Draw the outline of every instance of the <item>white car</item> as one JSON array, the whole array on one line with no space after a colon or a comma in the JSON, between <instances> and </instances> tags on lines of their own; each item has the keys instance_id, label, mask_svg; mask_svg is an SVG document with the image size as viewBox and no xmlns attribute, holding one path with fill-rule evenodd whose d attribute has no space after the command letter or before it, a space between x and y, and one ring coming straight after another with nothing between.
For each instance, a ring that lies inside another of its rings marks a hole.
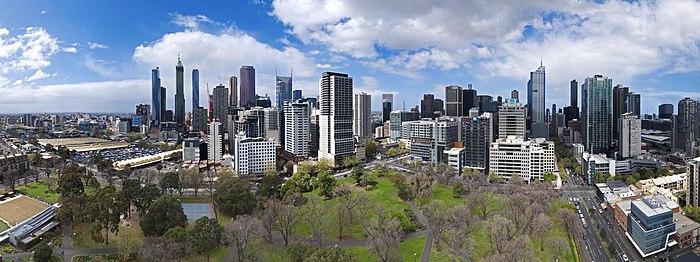
<instances>
[{"instance_id":1,"label":"white car","mask_svg":"<svg viewBox=\"0 0 700 262\"><path fill-rule=\"evenodd\" d=\"M629 261L628 256L627 258L626 254L623 254L622 257L624 261Z\"/></svg>"}]
</instances>

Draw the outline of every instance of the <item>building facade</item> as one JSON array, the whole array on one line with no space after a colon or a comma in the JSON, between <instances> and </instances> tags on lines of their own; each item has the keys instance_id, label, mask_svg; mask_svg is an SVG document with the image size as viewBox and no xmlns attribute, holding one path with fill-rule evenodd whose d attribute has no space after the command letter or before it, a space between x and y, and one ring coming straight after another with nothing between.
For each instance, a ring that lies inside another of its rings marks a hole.
<instances>
[{"instance_id":1,"label":"building facade","mask_svg":"<svg viewBox=\"0 0 700 262\"><path fill-rule=\"evenodd\" d=\"M354 95L354 116L353 127L354 135L359 137L366 138L372 137L371 114L371 95L361 92Z\"/></svg>"},{"instance_id":2,"label":"building facade","mask_svg":"<svg viewBox=\"0 0 700 262\"><path fill-rule=\"evenodd\" d=\"M512 101L508 102L499 107L498 116L498 138L505 138L509 136L518 136L525 140L526 136L526 116L527 112L526 108L519 103Z\"/></svg>"},{"instance_id":3,"label":"building facade","mask_svg":"<svg viewBox=\"0 0 700 262\"><path fill-rule=\"evenodd\" d=\"M544 181L544 173L555 171L554 143L540 138L526 141L519 137L515 136L509 136L505 138L500 138L491 144L489 155L489 171L494 173L505 180L509 180L514 176L519 177L529 183L537 180Z\"/></svg>"},{"instance_id":4,"label":"building facade","mask_svg":"<svg viewBox=\"0 0 700 262\"><path fill-rule=\"evenodd\" d=\"M154 68L156 69L152 69L152 84L151 88L152 94L152 117L153 123L151 123L151 126L159 126L160 122L162 122L161 99L161 85L160 72L158 67Z\"/></svg>"},{"instance_id":5,"label":"building facade","mask_svg":"<svg viewBox=\"0 0 700 262\"><path fill-rule=\"evenodd\" d=\"M275 168L276 154L275 155L276 146L276 142L262 137L256 138L248 138L239 134L235 138L234 170L239 174L245 176L256 176L253 178L261 178L267 168Z\"/></svg>"},{"instance_id":6,"label":"building facade","mask_svg":"<svg viewBox=\"0 0 700 262\"><path fill-rule=\"evenodd\" d=\"M215 87L213 91L212 107L212 113L213 121L221 122L222 127L224 132L228 130L229 96L229 90L224 85L220 84Z\"/></svg>"},{"instance_id":7,"label":"building facade","mask_svg":"<svg viewBox=\"0 0 700 262\"><path fill-rule=\"evenodd\" d=\"M197 69L193 69L192 74L192 109L193 111L200 106L199 101L199 70Z\"/></svg>"},{"instance_id":8,"label":"building facade","mask_svg":"<svg viewBox=\"0 0 700 262\"><path fill-rule=\"evenodd\" d=\"M239 100L238 99L238 79L236 76L232 76L229 78L230 98L229 104L233 107L238 107Z\"/></svg>"},{"instance_id":9,"label":"building facade","mask_svg":"<svg viewBox=\"0 0 700 262\"><path fill-rule=\"evenodd\" d=\"M483 113L481 116L463 117L461 123L462 124L461 133L462 144L465 152L464 165L474 170L478 170L488 174L489 152L490 145L493 140L493 118L491 113Z\"/></svg>"},{"instance_id":10,"label":"building facade","mask_svg":"<svg viewBox=\"0 0 700 262\"><path fill-rule=\"evenodd\" d=\"M319 104L320 114L319 118L320 122L319 146L318 157L336 162L342 161L342 159L353 154L354 150L354 143L352 131L353 109L352 103L353 89L353 79L346 74L330 72L324 72L319 81Z\"/></svg>"},{"instance_id":11,"label":"building facade","mask_svg":"<svg viewBox=\"0 0 700 262\"><path fill-rule=\"evenodd\" d=\"M210 122L209 125L209 129L208 150L208 160L216 161L220 161L223 153L223 143L222 139L223 137L221 131L221 122Z\"/></svg>"},{"instance_id":12,"label":"building facade","mask_svg":"<svg viewBox=\"0 0 700 262\"><path fill-rule=\"evenodd\" d=\"M446 92L445 97L445 115L455 117L464 116L463 109L463 102L462 87L456 85L452 85L445 88Z\"/></svg>"},{"instance_id":13,"label":"building facade","mask_svg":"<svg viewBox=\"0 0 700 262\"><path fill-rule=\"evenodd\" d=\"M201 132L209 130L207 126L208 122L208 111L202 107L198 107L198 108L193 109L191 127L192 125L192 131L197 132Z\"/></svg>"},{"instance_id":14,"label":"building facade","mask_svg":"<svg viewBox=\"0 0 700 262\"><path fill-rule=\"evenodd\" d=\"M687 204L697 207L700 206L700 157L687 161L688 173L688 184L686 192L687 199L686 200Z\"/></svg>"},{"instance_id":15,"label":"building facade","mask_svg":"<svg viewBox=\"0 0 700 262\"><path fill-rule=\"evenodd\" d=\"M285 125L285 138L284 149L289 158L296 158L305 159L309 157L310 135L310 107L308 103L304 101L295 101L297 102L286 101L284 105Z\"/></svg>"},{"instance_id":16,"label":"building facade","mask_svg":"<svg viewBox=\"0 0 700 262\"><path fill-rule=\"evenodd\" d=\"M530 73L530 78L527 84L527 90L528 94L527 101L528 112L528 116L533 123L542 123L547 122L545 115L545 67L541 65L538 69Z\"/></svg>"},{"instance_id":17,"label":"building facade","mask_svg":"<svg viewBox=\"0 0 700 262\"><path fill-rule=\"evenodd\" d=\"M178 126L178 132L182 132L184 128L185 124L185 105L184 82L184 68L178 56L178 62L176 66L176 81L175 104L175 109L174 113L175 121Z\"/></svg>"},{"instance_id":18,"label":"building facade","mask_svg":"<svg viewBox=\"0 0 700 262\"><path fill-rule=\"evenodd\" d=\"M626 113L621 115L618 123L619 127L618 148L619 153L621 158L632 158L637 156L641 154L641 121L638 116L631 113Z\"/></svg>"},{"instance_id":19,"label":"building facade","mask_svg":"<svg viewBox=\"0 0 700 262\"><path fill-rule=\"evenodd\" d=\"M582 98L582 120L583 124L582 129L583 141L587 151L595 154L600 153L607 153L612 145L613 126L612 79L599 75L594 76L586 78L585 82L582 87L581 100Z\"/></svg>"},{"instance_id":20,"label":"building facade","mask_svg":"<svg viewBox=\"0 0 700 262\"><path fill-rule=\"evenodd\" d=\"M242 66L240 69L240 101L238 106L248 108L255 107L257 98L256 95L255 70L254 66Z\"/></svg>"},{"instance_id":21,"label":"building facade","mask_svg":"<svg viewBox=\"0 0 700 262\"><path fill-rule=\"evenodd\" d=\"M389 136L394 140L402 138L402 126L403 122L419 120L418 114L414 112L409 112L401 110L397 110L390 113L389 126L390 126L389 131Z\"/></svg>"},{"instance_id":22,"label":"building facade","mask_svg":"<svg viewBox=\"0 0 700 262\"><path fill-rule=\"evenodd\" d=\"M665 205L665 202L660 200L658 196L646 196L639 200L631 201L631 211L627 218L627 230L626 234L642 257L647 257L666 250L672 235L676 233L675 223L673 219L673 211Z\"/></svg>"}]
</instances>

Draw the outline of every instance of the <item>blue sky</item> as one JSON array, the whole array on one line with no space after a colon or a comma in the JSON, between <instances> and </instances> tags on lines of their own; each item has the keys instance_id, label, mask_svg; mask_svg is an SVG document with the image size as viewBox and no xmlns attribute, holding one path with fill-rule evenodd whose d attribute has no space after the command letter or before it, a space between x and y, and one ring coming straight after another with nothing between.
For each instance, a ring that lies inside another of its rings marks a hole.
<instances>
[{"instance_id":1,"label":"blue sky","mask_svg":"<svg viewBox=\"0 0 700 262\"><path fill-rule=\"evenodd\" d=\"M0 113L40 112L132 112L136 103L150 103L150 69L159 65L169 98L168 108L174 107L174 69L179 51L187 73L185 91L188 109L191 101L190 71L199 67L202 87L200 96L204 98L206 82L213 86L237 73L241 65L256 66L258 94L274 95L274 70L284 74L294 69L294 86L313 96L318 93L318 78L323 71L345 72L354 77L355 89L372 94L374 110L380 109L380 93L394 92L396 105L406 102L406 108L418 105L423 93L444 97L444 86L473 84L480 94L508 96L513 88L519 90L523 100L529 72L535 70L542 59L547 70L547 108L554 102L560 107L568 103L568 81L603 74L641 94L643 113L655 113L659 103L676 103L682 97L700 98L700 32L696 28L700 21L700 3L693 1L634 1L630 2L570 1L470 1L456 0L434 1L367 0L183 1L21 1L9 0L0 8Z\"/></svg>"}]
</instances>

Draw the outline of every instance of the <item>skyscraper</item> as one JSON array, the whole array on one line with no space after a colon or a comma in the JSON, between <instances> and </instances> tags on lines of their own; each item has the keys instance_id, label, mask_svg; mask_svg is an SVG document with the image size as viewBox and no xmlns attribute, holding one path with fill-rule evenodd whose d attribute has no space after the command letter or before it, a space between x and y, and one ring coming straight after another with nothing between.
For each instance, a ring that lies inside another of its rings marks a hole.
<instances>
[{"instance_id":1,"label":"skyscraper","mask_svg":"<svg viewBox=\"0 0 700 262\"><path fill-rule=\"evenodd\" d=\"M285 141L283 145L286 154L290 159L297 158L305 159L309 157L310 137L310 107L307 101L298 100L294 102L290 101L285 101L284 106L284 117Z\"/></svg>"},{"instance_id":2,"label":"skyscraper","mask_svg":"<svg viewBox=\"0 0 700 262\"><path fill-rule=\"evenodd\" d=\"M390 114L393 110L393 94L389 93L390 94L382 94L382 118L383 122L389 121L390 118Z\"/></svg>"},{"instance_id":3,"label":"skyscraper","mask_svg":"<svg viewBox=\"0 0 700 262\"><path fill-rule=\"evenodd\" d=\"M488 161L490 144L493 140L493 119L491 113L486 112L479 116L467 117L463 117L462 121L462 143L465 149L465 158L464 165L474 170L478 170L487 174L488 172Z\"/></svg>"},{"instance_id":4,"label":"skyscraper","mask_svg":"<svg viewBox=\"0 0 700 262\"><path fill-rule=\"evenodd\" d=\"M240 70L240 101L239 106L248 108L255 107L257 97L256 97L255 74L255 68L252 66L242 66Z\"/></svg>"},{"instance_id":5,"label":"skyscraper","mask_svg":"<svg viewBox=\"0 0 700 262\"><path fill-rule=\"evenodd\" d=\"M462 112L463 114L459 116L467 115L469 111L470 110L475 107L479 107L477 96L477 92L474 88L473 90L472 84L468 84L468 85L467 89L463 89L462 92Z\"/></svg>"},{"instance_id":6,"label":"skyscraper","mask_svg":"<svg viewBox=\"0 0 700 262\"><path fill-rule=\"evenodd\" d=\"M353 153L354 149L354 143L352 135L352 124L353 110L352 106L353 86L353 79L346 74L330 72L324 72L319 81L320 131L319 142L319 150L318 157L321 159L326 159L334 161L339 161Z\"/></svg>"},{"instance_id":7,"label":"skyscraper","mask_svg":"<svg viewBox=\"0 0 700 262\"><path fill-rule=\"evenodd\" d=\"M209 130L208 151L208 160L220 161L222 155L223 149L221 129L221 123L215 121L210 123L209 124Z\"/></svg>"},{"instance_id":8,"label":"skyscraper","mask_svg":"<svg viewBox=\"0 0 700 262\"><path fill-rule=\"evenodd\" d=\"M530 78L527 85L528 96L527 98L528 116L532 123L542 123L546 122L545 115L545 68L542 64L538 69L530 73Z\"/></svg>"},{"instance_id":9,"label":"skyscraper","mask_svg":"<svg viewBox=\"0 0 700 262\"><path fill-rule=\"evenodd\" d=\"M150 124L153 126L158 126L162 120L161 101L161 82L159 68L157 67L154 69L152 69L152 85L151 89L152 93L152 113L153 123Z\"/></svg>"},{"instance_id":10,"label":"skyscraper","mask_svg":"<svg viewBox=\"0 0 700 262\"><path fill-rule=\"evenodd\" d=\"M292 93L292 98L293 100L297 100L302 98L302 90L293 90Z\"/></svg>"},{"instance_id":11,"label":"skyscraper","mask_svg":"<svg viewBox=\"0 0 700 262\"><path fill-rule=\"evenodd\" d=\"M207 109L206 109L202 107L198 107L193 110L192 117L192 131L198 132L207 131L208 115Z\"/></svg>"},{"instance_id":12,"label":"skyscraper","mask_svg":"<svg viewBox=\"0 0 700 262\"><path fill-rule=\"evenodd\" d=\"M159 101L160 106L161 120L158 122L164 122L168 121L165 116L167 108L166 104L167 100L167 91L165 87L161 86L160 89L160 103Z\"/></svg>"},{"instance_id":13,"label":"skyscraper","mask_svg":"<svg viewBox=\"0 0 700 262\"><path fill-rule=\"evenodd\" d=\"M700 206L700 157L687 161L688 180L688 184L686 202L689 205L696 207Z\"/></svg>"},{"instance_id":14,"label":"skyscraper","mask_svg":"<svg viewBox=\"0 0 700 262\"><path fill-rule=\"evenodd\" d=\"M519 91L517 90L512 90L511 93L511 99L514 99L519 100Z\"/></svg>"},{"instance_id":15,"label":"skyscraper","mask_svg":"<svg viewBox=\"0 0 700 262\"><path fill-rule=\"evenodd\" d=\"M613 128L613 121L612 116L613 114L612 79L599 75L586 78L581 90L582 120L583 124L582 131L585 149L592 154L607 153L612 144Z\"/></svg>"},{"instance_id":16,"label":"skyscraper","mask_svg":"<svg viewBox=\"0 0 700 262\"><path fill-rule=\"evenodd\" d=\"M630 112L638 116L641 116L641 95L637 93L631 92L630 92L627 99L627 111L624 113Z\"/></svg>"},{"instance_id":17,"label":"skyscraper","mask_svg":"<svg viewBox=\"0 0 700 262\"><path fill-rule=\"evenodd\" d=\"M388 93L386 94L382 94L382 98L383 102L385 100L391 103L392 104L394 103L393 99L393 95L392 93Z\"/></svg>"},{"instance_id":18,"label":"skyscraper","mask_svg":"<svg viewBox=\"0 0 700 262\"><path fill-rule=\"evenodd\" d=\"M612 120L615 124L613 127L613 135L615 138L619 137L619 132L617 124L621 115L628 112L627 107L627 100L629 96L629 88L625 87L620 84L613 86L613 96L612 100L613 110Z\"/></svg>"},{"instance_id":19,"label":"skyscraper","mask_svg":"<svg viewBox=\"0 0 700 262\"><path fill-rule=\"evenodd\" d=\"M636 115L630 112L622 114L619 120L619 131L620 135L618 138L618 145L620 157L625 158L635 157L641 154L641 119Z\"/></svg>"},{"instance_id":20,"label":"skyscraper","mask_svg":"<svg viewBox=\"0 0 700 262\"><path fill-rule=\"evenodd\" d=\"M213 93L212 107L212 112L214 120L220 122L222 127L222 131L226 132L228 128L228 115L229 109L228 105L229 99L229 90L223 84L219 84L214 88Z\"/></svg>"},{"instance_id":21,"label":"skyscraper","mask_svg":"<svg viewBox=\"0 0 700 262\"><path fill-rule=\"evenodd\" d=\"M230 100L229 102L230 106L234 107L238 107L238 78L235 76L231 76L229 79L230 96Z\"/></svg>"},{"instance_id":22,"label":"skyscraper","mask_svg":"<svg viewBox=\"0 0 700 262\"><path fill-rule=\"evenodd\" d=\"M372 137L371 114L371 95L361 92L354 95L354 116L353 127L354 135L364 138Z\"/></svg>"},{"instance_id":23,"label":"skyscraper","mask_svg":"<svg viewBox=\"0 0 700 262\"><path fill-rule=\"evenodd\" d=\"M698 126L700 123L700 102L697 101L690 98L684 98L678 102L678 114L676 118L676 128L674 136L674 149L688 153L692 153L692 147L700 136L700 131Z\"/></svg>"},{"instance_id":24,"label":"skyscraper","mask_svg":"<svg viewBox=\"0 0 700 262\"><path fill-rule=\"evenodd\" d=\"M505 138L509 136L517 136L526 139L526 118L527 112L526 108L519 103L513 101L509 101L509 103L505 103L500 106L498 112L498 138Z\"/></svg>"},{"instance_id":25,"label":"skyscraper","mask_svg":"<svg viewBox=\"0 0 700 262\"><path fill-rule=\"evenodd\" d=\"M574 78L570 83L570 96L571 116L574 120L579 118L579 109L580 111L578 104L578 83Z\"/></svg>"},{"instance_id":26,"label":"skyscraper","mask_svg":"<svg viewBox=\"0 0 700 262\"><path fill-rule=\"evenodd\" d=\"M433 94L425 94L424 93L423 98L421 101L421 108L420 112L421 118L433 118L434 116L434 107L435 99Z\"/></svg>"},{"instance_id":27,"label":"skyscraper","mask_svg":"<svg viewBox=\"0 0 700 262\"><path fill-rule=\"evenodd\" d=\"M174 113L175 121L177 124L178 132L182 132L185 124L184 119L185 121L185 109L184 86L184 68L178 55L178 62L176 66L176 82L175 105L175 111Z\"/></svg>"},{"instance_id":28,"label":"skyscraper","mask_svg":"<svg viewBox=\"0 0 700 262\"><path fill-rule=\"evenodd\" d=\"M192 74L192 105L193 111L199 107L199 70L197 69L193 69Z\"/></svg>"},{"instance_id":29,"label":"skyscraper","mask_svg":"<svg viewBox=\"0 0 700 262\"><path fill-rule=\"evenodd\" d=\"M446 86L445 105L446 109L445 116L454 116L456 117L463 116L463 102L462 87L456 85Z\"/></svg>"},{"instance_id":30,"label":"skyscraper","mask_svg":"<svg viewBox=\"0 0 700 262\"><path fill-rule=\"evenodd\" d=\"M673 115L674 111L674 109L673 104L662 104L658 106L658 118L663 119L671 119Z\"/></svg>"},{"instance_id":31,"label":"skyscraper","mask_svg":"<svg viewBox=\"0 0 700 262\"><path fill-rule=\"evenodd\" d=\"M284 101L290 101L292 98L292 77L280 76L276 76L276 106L280 111L283 110L284 105Z\"/></svg>"}]
</instances>

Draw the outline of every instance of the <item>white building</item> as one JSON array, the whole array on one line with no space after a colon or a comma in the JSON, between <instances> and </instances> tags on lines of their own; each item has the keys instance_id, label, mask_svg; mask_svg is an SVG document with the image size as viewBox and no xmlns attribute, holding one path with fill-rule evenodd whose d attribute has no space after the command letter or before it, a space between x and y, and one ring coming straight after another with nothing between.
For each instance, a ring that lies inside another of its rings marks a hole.
<instances>
[{"instance_id":1,"label":"white building","mask_svg":"<svg viewBox=\"0 0 700 262\"><path fill-rule=\"evenodd\" d=\"M584 152L582 156L582 173L588 176L592 179L595 177L595 173L599 172L603 174L607 173L611 176L615 176L617 168L617 161L613 159L608 158L603 154L589 154L588 152Z\"/></svg>"},{"instance_id":2,"label":"white building","mask_svg":"<svg viewBox=\"0 0 700 262\"><path fill-rule=\"evenodd\" d=\"M504 103L499 109L498 113L499 115L498 126L498 130L499 138L505 138L509 136L518 136L522 138L522 139L526 138L526 116L527 112L525 107L519 103Z\"/></svg>"},{"instance_id":3,"label":"white building","mask_svg":"<svg viewBox=\"0 0 700 262\"><path fill-rule=\"evenodd\" d=\"M573 148L574 158L579 162L577 163L582 163L582 161L583 153L585 152L585 148L583 144L577 143L572 144Z\"/></svg>"},{"instance_id":4,"label":"white building","mask_svg":"<svg viewBox=\"0 0 700 262\"><path fill-rule=\"evenodd\" d=\"M454 169L456 175L459 176L461 173L462 168L465 166L466 152L465 148L452 148L449 150L444 151L445 156L446 154L447 160L447 164Z\"/></svg>"},{"instance_id":5,"label":"white building","mask_svg":"<svg viewBox=\"0 0 700 262\"><path fill-rule=\"evenodd\" d=\"M241 175L260 175L264 174L265 170L271 166L275 166L276 157L275 153L276 145L275 141L260 137L256 138L249 138L240 134L235 137L234 160L233 167L236 172Z\"/></svg>"},{"instance_id":6,"label":"white building","mask_svg":"<svg viewBox=\"0 0 700 262\"><path fill-rule=\"evenodd\" d=\"M637 116L632 113L626 113L621 115L619 121L618 126L620 131L619 132L618 144L619 148L619 153L622 158L628 158L635 157L641 154L641 121L638 116Z\"/></svg>"},{"instance_id":7,"label":"white building","mask_svg":"<svg viewBox=\"0 0 700 262\"><path fill-rule=\"evenodd\" d=\"M284 101L284 108L285 124L284 128L285 132L284 151L292 157L299 157L305 159L309 157L310 135L310 117L309 104L305 102L298 102Z\"/></svg>"},{"instance_id":8,"label":"white building","mask_svg":"<svg viewBox=\"0 0 700 262\"><path fill-rule=\"evenodd\" d=\"M195 138L184 139L182 149L183 147L183 161L199 161L200 159L200 143L199 139Z\"/></svg>"},{"instance_id":9,"label":"white building","mask_svg":"<svg viewBox=\"0 0 700 262\"><path fill-rule=\"evenodd\" d=\"M491 144L489 156L489 170L502 177L508 180L512 175L516 175L529 182L537 180L543 181L545 172L551 172L555 170L554 143L541 138L530 140L524 140L520 137L516 136L509 136L506 138L500 138Z\"/></svg>"},{"instance_id":10,"label":"white building","mask_svg":"<svg viewBox=\"0 0 700 262\"><path fill-rule=\"evenodd\" d=\"M355 136L364 137L372 137L371 118L371 95L361 92L354 95L354 101L353 132Z\"/></svg>"},{"instance_id":11,"label":"white building","mask_svg":"<svg viewBox=\"0 0 700 262\"><path fill-rule=\"evenodd\" d=\"M650 179L640 180L635 185L646 192L648 192L654 187L663 188L674 192L687 190L688 184L688 178L686 173L681 173L683 174L678 174L669 176L654 178Z\"/></svg>"},{"instance_id":12,"label":"white building","mask_svg":"<svg viewBox=\"0 0 700 262\"><path fill-rule=\"evenodd\" d=\"M330 72L324 72L319 81L319 106L320 112L319 121L319 148L318 155L319 159L327 159L335 162L340 161L354 153L354 144L352 128L353 114L353 79L346 74Z\"/></svg>"},{"instance_id":13,"label":"white building","mask_svg":"<svg viewBox=\"0 0 700 262\"><path fill-rule=\"evenodd\" d=\"M208 152L208 160L221 161L223 142L222 144L221 126L221 122L210 122L209 125L209 129Z\"/></svg>"}]
</instances>

